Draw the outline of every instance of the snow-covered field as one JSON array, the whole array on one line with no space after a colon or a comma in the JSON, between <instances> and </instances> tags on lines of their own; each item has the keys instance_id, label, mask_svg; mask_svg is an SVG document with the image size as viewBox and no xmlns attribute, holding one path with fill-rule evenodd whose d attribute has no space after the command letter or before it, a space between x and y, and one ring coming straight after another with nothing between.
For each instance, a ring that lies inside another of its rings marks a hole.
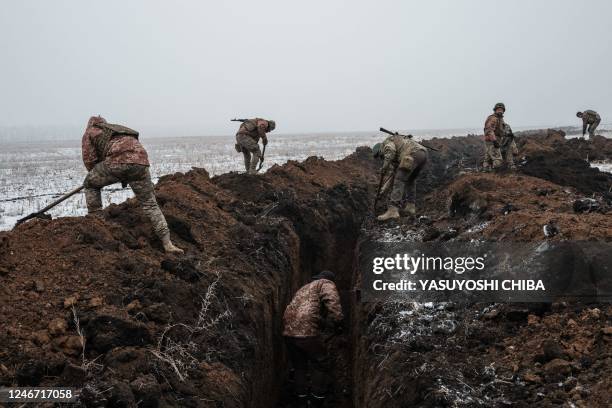
<instances>
[{"instance_id":1,"label":"snow-covered field","mask_svg":"<svg viewBox=\"0 0 612 408\"><path fill-rule=\"evenodd\" d=\"M4 143L0 152L0 230L10 230L19 218L39 210L62 194L80 186L86 174L80 155L80 140ZM204 167L212 175L244 170L242 155L234 151L234 136L146 138L141 140L149 154L154 182L161 175L188 171L193 167ZM357 146L372 145L384 139L385 135L378 132L340 133L287 135L271 135L264 163L264 171L274 164L282 164L289 160L301 160L314 155L330 160L340 159L353 152ZM78 216L86 214L84 194L79 193L48 212L54 217L63 216ZM117 184L103 189L103 205L122 202L133 195L129 188L123 189ZM435 136L463 135L476 132L473 128L445 130L413 131L414 135L421 135L425 139ZM612 171L610 163L598 163L594 165L605 171Z\"/></svg>"},{"instance_id":2,"label":"snow-covered field","mask_svg":"<svg viewBox=\"0 0 612 408\"><path fill-rule=\"evenodd\" d=\"M62 194L78 187L86 176L86 171L81 161L80 140L68 141L53 141L21 143L4 143L0 152L0 230L12 229L17 219L39 210ZM160 175L189 171L193 167L204 167L212 175L244 170L243 156L234 150L234 136L216 137L154 138L141 140L148 152L151 165L151 171L155 183ZM333 160L342 158L351 153L360 145L372 145L382 138L377 132L344 134L272 135L266 152L263 171L275 164L281 164L289 160L301 160L314 155ZM84 193L79 193L48 212L54 217L86 215ZM129 188L122 189L120 183L103 189L103 205L122 202L133 195Z\"/></svg>"}]
</instances>

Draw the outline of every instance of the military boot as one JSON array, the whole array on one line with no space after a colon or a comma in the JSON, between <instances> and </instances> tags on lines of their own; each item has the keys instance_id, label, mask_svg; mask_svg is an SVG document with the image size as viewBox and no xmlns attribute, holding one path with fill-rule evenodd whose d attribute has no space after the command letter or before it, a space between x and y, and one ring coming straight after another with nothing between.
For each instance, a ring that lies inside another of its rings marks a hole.
<instances>
[{"instance_id":1,"label":"military boot","mask_svg":"<svg viewBox=\"0 0 612 408\"><path fill-rule=\"evenodd\" d=\"M405 215L410 216L415 216L416 212L416 207L414 203L407 203L405 207L404 206L404 211Z\"/></svg>"},{"instance_id":2,"label":"military boot","mask_svg":"<svg viewBox=\"0 0 612 408\"><path fill-rule=\"evenodd\" d=\"M400 218L399 210L398 207L394 206L391 205L385 213L376 218L380 221L385 221L391 219L395 219Z\"/></svg>"},{"instance_id":3,"label":"military boot","mask_svg":"<svg viewBox=\"0 0 612 408\"><path fill-rule=\"evenodd\" d=\"M169 233L162 238L162 241L163 247L166 253L183 254L184 252L183 250L175 246L172 242L170 238Z\"/></svg>"}]
</instances>

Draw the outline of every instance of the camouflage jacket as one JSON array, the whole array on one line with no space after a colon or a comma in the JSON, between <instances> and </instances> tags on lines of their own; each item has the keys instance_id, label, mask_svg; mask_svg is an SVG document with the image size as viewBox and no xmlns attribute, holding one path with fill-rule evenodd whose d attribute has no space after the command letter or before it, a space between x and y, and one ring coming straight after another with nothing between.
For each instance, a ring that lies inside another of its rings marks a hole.
<instances>
[{"instance_id":1,"label":"camouflage jacket","mask_svg":"<svg viewBox=\"0 0 612 408\"><path fill-rule=\"evenodd\" d=\"M340 322L343 318L339 295L335 285L332 281L325 279L319 279L305 285L299 289L285 310L283 320L284 328L283 335L289 337L310 337L320 335L320 323L326 317L336 322Z\"/></svg>"},{"instance_id":2,"label":"camouflage jacket","mask_svg":"<svg viewBox=\"0 0 612 408\"><path fill-rule=\"evenodd\" d=\"M399 135L393 135L385 139L382 144L382 150L384 158L383 171L385 171L391 166L401 166L402 158L409 156L416 152L421 150L426 152L427 150L424 146L407 137Z\"/></svg>"},{"instance_id":3,"label":"camouflage jacket","mask_svg":"<svg viewBox=\"0 0 612 408\"><path fill-rule=\"evenodd\" d=\"M261 137L264 144L267 144L267 140L266 131L268 128L268 121L264 119L258 118L253 118L255 119L250 119L242 123L236 135L246 135L252 138L258 142Z\"/></svg>"},{"instance_id":4,"label":"camouflage jacket","mask_svg":"<svg viewBox=\"0 0 612 408\"><path fill-rule=\"evenodd\" d=\"M492 141L499 140L504 134L504 121L503 117L499 117L494 114L490 114L487 118L485 122L484 129L484 137L485 141L494 142Z\"/></svg>"},{"instance_id":5,"label":"camouflage jacket","mask_svg":"<svg viewBox=\"0 0 612 408\"><path fill-rule=\"evenodd\" d=\"M118 125L108 124L104 118L97 116L89 119L85 132L82 139L82 154L83 162L87 170L91 170L97 163L104 162L110 166L122 164L136 164L149 166L148 156L146 151L138 140L138 132L128 128Z\"/></svg>"}]
</instances>

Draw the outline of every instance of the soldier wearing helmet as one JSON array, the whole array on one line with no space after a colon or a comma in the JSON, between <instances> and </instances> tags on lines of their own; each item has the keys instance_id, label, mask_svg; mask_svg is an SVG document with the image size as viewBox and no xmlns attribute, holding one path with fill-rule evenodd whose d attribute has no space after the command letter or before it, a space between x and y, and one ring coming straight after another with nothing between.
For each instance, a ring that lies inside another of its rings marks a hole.
<instances>
[{"instance_id":1,"label":"soldier wearing helmet","mask_svg":"<svg viewBox=\"0 0 612 408\"><path fill-rule=\"evenodd\" d=\"M378 217L379 222L400 217L399 209L403 207L404 214L411 216L416 215L416 179L427 162L428 156L426 148L412 139L411 137L397 134L389 137L381 143L376 144L373 148L374 157L384 159L380 176L387 179L387 182L383 185L379 194L383 194L393 184L387 211Z\"/></svg>"},{"instance_id":2,"label":"soldier wearing helmet","mask_svg":"<svg viewBox=\"0 0 612 408\"><path fill-rule=\"evenodd\" d=\"M500 147L500 141L504 134L504 121L503 117L506 109L504 103L496 103L493 109L494 113L488 116L485 122L484 131L484 135L485 147L483 163L483 170L488 171L501 167L502 163L502 157Z\"/></svg>"},{"instance_id":3,"label":"soldier wearing helmet","mask_svg":"<svg viewBox=\"0 0 612 408\"><path fill-rule=\"evenodd\" d=\"M583 125L582 137L584 137L588 129L589 136L589 140L590 139L594 138L596 129L600 123L601 119L600 115L596 112L592 110L587 110L583 112L577 112L576 116L582 119Z\"/></svg>"},{"instance_id":4,"label":"soldier wearing helmet","mask_svg":"<svg viewBox=\"0 0 612 408\"><path fill-rule=\"evenodd\" d=\"M258 118L242 120L242 123L236 135L236 150L243 153L245 169L250 174L255 174L257 171L257 165L262 157L262 153L258 143L260 137L264 146L266 146L268 142L266 133L274 130L276 126L275 121Z\"/></svg>"}]
</instances>

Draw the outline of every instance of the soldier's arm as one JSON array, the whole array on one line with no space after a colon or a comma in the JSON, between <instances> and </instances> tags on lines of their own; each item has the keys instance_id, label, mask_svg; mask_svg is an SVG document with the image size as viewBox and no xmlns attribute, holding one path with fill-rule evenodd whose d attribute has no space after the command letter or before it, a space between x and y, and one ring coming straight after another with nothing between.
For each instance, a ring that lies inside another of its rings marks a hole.
<instances>
[{"instance_id":1,"label":"soldier's arm","mask_svg":"<svg viewBox=\"0 0 612 408\"><path fill-rule=\"evenodd\" d=\"M263 145L267 145L268 142L266 133L267 127L267 122L262 120L263 121L258 121L257 126L258 135L262 140Z\"/></svg>"},{"instance_id":2,"label":"soldier's arm","mask_svg":"<svg viewBox=\"0 0 612 408\"><path fill-rule=\"evenodd\" d=\"M382 173L386 173L391 166L396 156L396 149L395 144L391 142L388 142L383 144L383 155L384 159L383 166L381 170Z\"/></svg>"},{"instance_id":3,"label":"soldier's arm","mask_svg":"<svg viewBox=\"0 0 612 408\"><path fill-rule=\"evenodd\" d=\"M89 131L86 131L82 139L82 156L83 162L85 166L88 171L92 169L99 160L97 155L96 150L91 140Z\"/></svg>"},{"instance_id":4,"label":"soldier's arm","mask_svg":"<svg viewBox=\"0 0 612 408\"><path fill-rule=\"evenodd\" d=\"M321 301L324 305L328 313L328 317L332 319L334 322L338 323L342 321L343 317L342 309L339 294L335 285L331 282L324 282L321 287L320 297Z\"/></svg>"},{"instance_id":5,"label":"soldier's arm","mask_svg":"<svg viewBox=\"0 0 612 408\"><path fill-rule=\"evenodd\" d=\"M582 118L583 124L583 129L582 131L583 137L586 133L587 127L588 125L587 121L588 121L587 115L585 113Z\"/></svg>"},{"instance_id":6,"label":"soldier's arm","mask_svg":"<svg viewBox=\"0 0 612 408\"><path fill-rule=\"evenodd\" d=\"M497 117L493 116L491 116L486 119L484 130L485 140L492 141L496 140L495 131L495 130L497 126Z\"/></svg>"}]
</instances>

